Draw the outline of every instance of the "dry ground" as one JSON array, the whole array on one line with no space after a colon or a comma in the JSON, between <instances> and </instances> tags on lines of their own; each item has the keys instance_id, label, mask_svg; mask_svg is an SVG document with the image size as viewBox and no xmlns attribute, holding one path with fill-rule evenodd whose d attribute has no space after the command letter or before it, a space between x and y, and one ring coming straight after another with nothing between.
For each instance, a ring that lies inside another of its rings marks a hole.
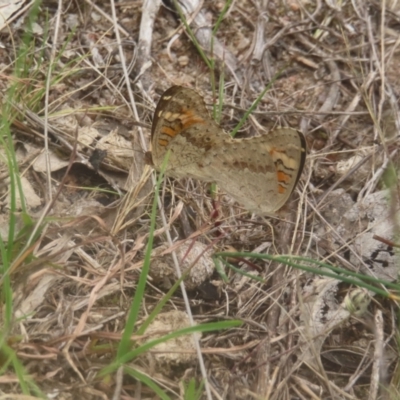
<instances>
[{"instance_id":1,"label":"dry ground","mask_svg":"<svg viewBox=\"0 0 400 400\"><path fill-rule=\"evenodd\" d=\"M213 54L206 53L216 64L211 72L174 10L174 2L133 1L114 4L88 1L59 3L44 1L22 53L31 5L16 15L0 33L0 85L3 101L13 111L2 119L9 122L29 215L41 227L31 246L21 255L30 231L15 238L16 254L9 274L13 291L13 322L10 328L3 327L3 336L43 393L55 399L156 399L154 391L121 371L101 380L95 375L114 359L141 271L150 229L150 216L154 193L153 173L144 156L149 147L151 119L160 94L174 84L197 89L211 106L217 99L212 90L213 79L225 88L221 124L226 131L232 130L263 89L281 72L237 136L249 137L279 126L290 126L304 132L309 149L304 173L292 200L275 219L253 216L221 193L210 195L210 185L195 181L167 179L161 190L162 206L157 212L152 269L159 265L168 272L150 272L137 327L163 297L174 280L172 256L159 254L169 249L168 236L177 244L179 260L194 252L212 269L205 282L188 283L188 300L196 323L242 320L240 328L203 333L200 342L211 399L357 399L398 398L397 302L386 298L384 290L369 301L372 292L354 291L354 285L292 268L278 262L244 257L229 259L242 273L226 268L225 279L213 269L209 256L224 250L274 255L295 254L393 282L397 279L396 241L398 197L397 186L400 79L400 4L396 0L380 1L233 0L215 35ZM192 377L201 382L200 361L188 337L174 345L162 348L128 362L132 368L155 380L171 398L184 398L184 386ZM208 51L212 29L225 5L224 1L180 1L198 42ZM142 341L156 331L166 333L186 324L173 319L186 313L183 293L176 291ZM10 221L10 176L3 151L0 158L0 235L7 241ZM14 370L9 367L0 376L0 393L9 397L22 391ZM368 307L351 315L341 304L348 293L356 308ZM23 227L23 214L17 209L18 230ZM242 272L261 278L257 281Z\"/></svg>"}]
</instances>

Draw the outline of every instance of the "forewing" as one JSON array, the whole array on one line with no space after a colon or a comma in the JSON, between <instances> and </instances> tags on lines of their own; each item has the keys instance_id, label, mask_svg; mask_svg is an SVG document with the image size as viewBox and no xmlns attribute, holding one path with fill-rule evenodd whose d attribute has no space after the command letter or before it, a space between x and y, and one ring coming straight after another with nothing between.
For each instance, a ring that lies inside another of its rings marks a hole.
<instances>
[{"instance_id":1,"label":"forewing","mask_svg":"<svg viewBox=\"0 0 400 400\"><path fill-rule=\"evenodd\" d=\"M167 151L171 151L166 173L175 177L190 177L208 181L213 179L208 177L206 172L200 171L205 154L211 149L220 146L222 131L220 127L211 119L203 99L198 93L190 89L178 86L173 86L162 95L157 106L154 116L152 128L152 156L155 167L159 169Z\"/></svg>"}]
</instances>

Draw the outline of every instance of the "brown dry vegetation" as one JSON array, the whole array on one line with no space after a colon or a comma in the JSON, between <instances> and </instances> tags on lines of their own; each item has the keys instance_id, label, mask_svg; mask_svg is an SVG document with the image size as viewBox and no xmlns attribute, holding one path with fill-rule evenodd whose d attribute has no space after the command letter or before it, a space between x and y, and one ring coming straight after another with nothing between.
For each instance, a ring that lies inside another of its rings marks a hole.
<instances>
[{"instance_id":1,"label":"brown dry vegetation","mask_svg":"<svg viewBox=\"0 0 400 400\"><path fill-rule=\"evenodd\" d=\"M193 250L201 259L225 250L275 255L284 254L300 255L391 281L397 280L397 263L393 249L398 227L396 222L398 150L400 79L400 6L396 0L378 1L236 0L231 4L216 34L214 49L215 70L210 72L175 11L173 2L137 1L112 3L72 2L42 2L25 54L21 53L31 7L16 16L0 34L0 91L10 114L1 116L10 126L29 215L40 229L31 244L25 248L32 226L15 238L10 271L5 274L13 291L12 325L6 326L4 306L1 345L14 350L25 371L50 399L156 399L153 391L121 369L101 379L96 374L114 360L142 267L150 230L150 217L154 194L154 173L144 160L149 146L152 115L160 94L173 84L196 88L211 106L216 100L211 81L223 82L224 92L221 126L231 131L264 88L280 73L237 137L248 137L283 125L304 131L309 152L303 176L291 201L275 219L254 216L219 192L213 200L209 186L198 181L166 179L160 193L162 204L157 213L153 255L163 272L150 274L136 325L138 329L175 281L174 263L171 255L171 237L180 260ZM188 299L195 323L241 320L242 326L197 335L208 380L208 399L369 399L398 398L397 298L387 299L384 293L374 296L366 312L350 315L341 305L348 292L357 301L355 286L288 267L284 263L243 257L229 259L239 270L263 279L255 280L227 267L225 281L216 271L200 285L189 283ZM201 382L200 361L189 336L129 361L128 366L153 379L172 398L184 398L184 386L192 377ZM177 290L148 330L135 343L187 326L185 296ZM204 50L209 50L208 36L226 2L205 0L185 15ZM0 236L7 242L10 220L10 173L0 147ZM5 364L8 352L1 350L0 395L21 394L21 378ZM387 229L373 231L387 242L356 242L379 216L385 217ZM374 195L389 185L383 208ZM16 207L17 230L25 226L21 207ZM355 218L343 217L354 206ZM391 272L378 273L379 267L392 267Z\"/></svg>"}]
</instances>

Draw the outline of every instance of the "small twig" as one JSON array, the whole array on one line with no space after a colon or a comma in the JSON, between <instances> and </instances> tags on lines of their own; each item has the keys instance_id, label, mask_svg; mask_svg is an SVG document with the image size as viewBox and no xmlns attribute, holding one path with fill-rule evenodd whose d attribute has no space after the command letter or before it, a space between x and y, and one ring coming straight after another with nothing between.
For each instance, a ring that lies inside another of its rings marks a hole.
<instances>
[{"instance_id":1,"label":"small twig","mask_svg":"<svg viewBox=\"0 0 400 400\"><path fill-rule=\"evenodd\" d=\"M58 40L58 36L62 11L62 7L63 3L62 0L58 0L58 5L56 17L56 21L54 30L53 45L51 51L49 66L49 71L47 74L46 82L45 99L44 122L44 135L45 157L47 169L46 173L47 181L47 195L50 203L53 197L52 195L50 155L49 149L48 126L49 100L50 85L52 80L52 71L56 55Z\"/></svg>"},{"instance_id":2,"label":"small twig","mask_svg":"<svg viewBox=\"0 0 400 400\"><path fill-rule=\"evenodd\" d=\"M350 176L355 172L363 165L372 157L373 152L372 152L366 156L361 160L352 168L332 185L327 190L319 200L315 208L319 209L324 201L334 189L335 189ZM313 215L311 214L306 218L309 219ZM379 146L379 150L380 148L382 146Z\"/></svg>"},{"instance_id":3,"label":"small twig","mask_svg":"<svg viewBox=\"0 0 400 400\"><path fill-rule=\"evenodd\" d=\"M384 161L381 166L377 169L369 181L365 184L363 188L359 193L357 197L358 201L363 198L369 195L374 190L376 186L379 182L378 182L386 170L388 165L394 157L398 152L398 151L397 147L388 157L386 153L385 152L385 157Z\"/></svg>"},{"instance_id":4,"label":"small twig","mask_svg":"<svg viewBox=\"0 0 400 400\"><path fill-rule=\"evenodd\" d=\"M393 247L400 248L400 245L393 242L394 241L389 240L377 235L373 235L373 239L378 241L389 246Z\"/></svg>"},{"instance_id":5,"label":"small twig","mask_svg":"<svg viewBox=\"0 0 400 400\"><path fill-rule=\"evenodd\" d=\"M195 36L200 44L206 51L210 51L212 34L212 30L204 12L200 11L193 20ZM237 76L238 68L238 63L236 57L213 36L213 55L215 55L221 60L222 60L231 73L237 84L241 85L241 79ZM196 11L198 6L198 0L177 0L181 9L185 15L186 20L190 19L192 13Z\"/></svg>"},{"instance_id":6,"label":"small twig","mask_svg":"<svg viewBox=\"0 0 400 400\"><path fill-rule=\"evenodd\" d=\"M157 13L161 5L161 0L145 0L142 9L142 14L139 33L137 56L136 64L134 70L136 76L143 75L145 70L151 66L151 55L150 57L154 26ZM151 83L144 79L144 90L147 90Z\"/></svg>"},{"instance_id":7,"label":"small twig","mask_svg":"<svg viewBox=\"0 0 400 400\"><path fill-rule=\"evenodd\" d=\"M122 385L123 384L124 368L123 366L120 366L117 371L115 375L115 386L114 393L112 399L113 400L119 400L121 399ZM140 382L139 380L138 384Z\"/></svg>"},{"instance_id":8,"label":"small twig","mask_svg":"<svg viewBox=\"0 0 400 400\"><path fill-rule=\"evenodd\" d=\"M384 353L383 342L384 336L383 327L384 323L382 313L380 309L376 311L375 320L375 345L374 358L373 369L371 375L371 380L369 393L368 400L376 400L378 395L378 391L381 383L381 376L383 364Z\"/></svg>"}]
</instances>

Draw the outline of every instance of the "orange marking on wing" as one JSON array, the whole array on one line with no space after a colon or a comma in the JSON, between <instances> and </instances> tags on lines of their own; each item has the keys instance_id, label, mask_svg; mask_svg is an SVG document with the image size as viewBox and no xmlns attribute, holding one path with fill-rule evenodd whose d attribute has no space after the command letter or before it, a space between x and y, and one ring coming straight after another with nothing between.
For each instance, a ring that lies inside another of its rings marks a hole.
<instances>
[{"instance_id":1,"label":"orange marking on wing","mask_svg":"<svg viewBox=\"0 0 400 400\"><path fill-rule=\"evenodd\" d=\"M168 145L169 141L164 139L160 139L159 138L158 143L160 146L164 146L164 147Z\"/></svg>"},{"instance_id":2,"label":"orange marking on wing","mask_svg":"<svg viewBox=\"0 0 400 400\"><path fill-rule=\"evenodd\" d=\"M275 148L271 148L269 152L272 157L277 151L277 153L281 152L279 150Z\"/></svg>"},{"instance_id":3,"label":"orange marking on wing","mask_svg":"<svg viewBox=\"0 0 400 400\"><path fill-rule=\"evenodd\" d=\"M280 185L278 185L278 190L279 194L284 194L286 192L286 188L284 186Z\"/></svg>"},{"instance_id":4,"label":"orange marking on wing","mask_svg":"<svg viewBox=\"0 0 400 400\"><path fill-rule=\"evenodd\" d=\"M282 171L277 171L277 176L278 182L290 183L291 176Z\"/></svg>"},{"instance_id":5,"label":"orange marking on wing","mask_svg":"<svg viewBox=\"0 0 400 400\"><path fill-rule=\"evenodd\" d=\"M163 126L160 131L161 131L162 134L165 134L173 138L174 137L179 133L179 130L175 130L166 126Z\"/></svg>"},{"instance_id":6,"label":"orange marking on wing","mask_svg":"<svg viewBox=\"0 0 400 400\"><path fill-rule=\"evenodd\" d=\"M190 110L186 110L182 113L183 117L182 119L181 117L181 121L183 125L183 129L186 129L191 126L197 123L205 124L203 123L205 123L204 119L200 117L194 112Z\"/></svg>"}]
</instances>

